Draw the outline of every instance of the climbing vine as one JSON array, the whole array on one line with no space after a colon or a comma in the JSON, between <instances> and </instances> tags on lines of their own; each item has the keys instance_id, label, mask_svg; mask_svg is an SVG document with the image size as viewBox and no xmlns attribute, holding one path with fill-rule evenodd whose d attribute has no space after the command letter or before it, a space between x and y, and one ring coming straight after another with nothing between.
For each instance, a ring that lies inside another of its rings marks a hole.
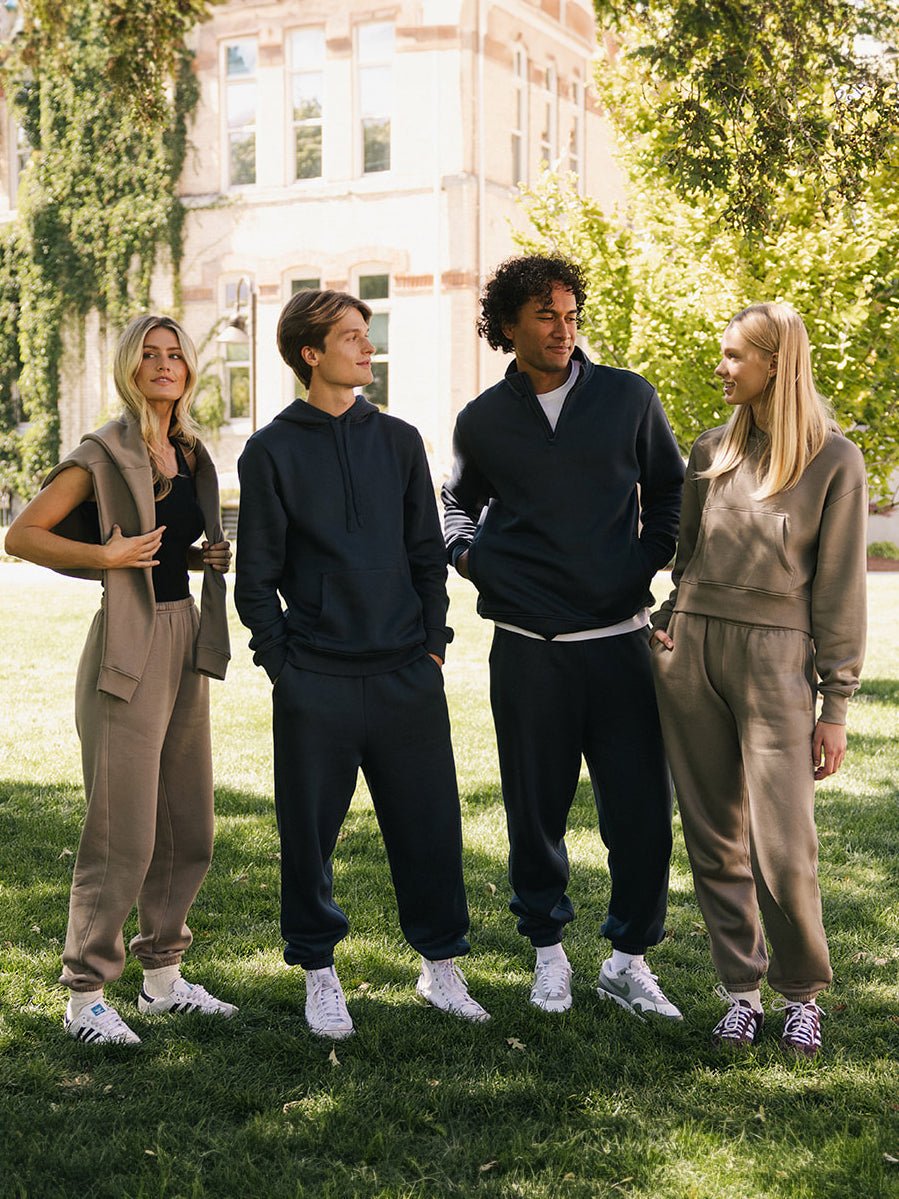
<instances>
[{"instance_id":1,"label":"climbing vine","mask_svg":"<svg viewBox=\"0 0 899 1199\"><path fill-rule=\"evenodd\" d=\"M189 121L199 93L184 35L209 11L207 0L68 0L64 6L45 0L31 0L24 12L24 23L0 67L5 94L32 147L31 160L19 179L17 223L0 246L0 460L14 454L18 489L28 495L59 456L59 373L65 319L95 310L113 326L122 325L136 308L148 306L153 265L166 254L174 275L176 300L185 211L175 192L187 150ZM8 434L14 414L8 385L16 375L27 430L11 449Z\"/></svg>"}]
</instances>

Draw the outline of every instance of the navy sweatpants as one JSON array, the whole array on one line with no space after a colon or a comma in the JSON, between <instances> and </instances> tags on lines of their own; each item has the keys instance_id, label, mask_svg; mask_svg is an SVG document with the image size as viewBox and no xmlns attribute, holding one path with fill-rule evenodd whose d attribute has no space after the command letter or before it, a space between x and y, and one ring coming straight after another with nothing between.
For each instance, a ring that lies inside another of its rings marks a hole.
<instances>
[{"instance_id":1,"label":"navy sweatpants","mask_svg":"<svg viewBox=\"0 0 899 1199\"><path fill-rule=\"evenodd\" d=\"M425 655L400 670L364 677L344 677L320 674L285 664L273 690L275 803L281 844L281 926L287 963L313 969L332 965L335 945L346 935L350 924L332 894L332 854L361 770L366 778L386 847L403 933L415 950L433 961L467 953L468 912L462 875L460 811L442 671Z\"/></svg>"},{"instance_id":2,"label":"navy sweatpants","mask_svg":"<svg viewBox=\"0 0 899 1199\"><path fill-rule=\"evenodd\" d=\"M518 930L536 946L556 944L574 913L567 891L569 867L564 835L584 755L594 789L601 836L607 848L611 887L609 910L602 932L617 950L636 954L663 940L671 846L671 786L659 727L646 629L602 639L568 642L545 642L497 628L490 655L491 694L510 844L509 874L514 894L510 907L518 918Z\"/></svg>"}]
</instances>

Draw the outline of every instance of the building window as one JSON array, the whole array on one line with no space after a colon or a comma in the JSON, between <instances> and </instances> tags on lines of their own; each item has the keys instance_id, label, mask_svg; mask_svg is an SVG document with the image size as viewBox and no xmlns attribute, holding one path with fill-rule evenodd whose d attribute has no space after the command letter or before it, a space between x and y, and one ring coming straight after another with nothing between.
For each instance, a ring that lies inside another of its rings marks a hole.
<instances>
[{"instance_id":1,"label":"building window","mask_svg":"<svg viewBox=\"0 0 899 1199\"><path fill-rule=\"evenodd\" d=\"M528 60L523 50L519 46L514 53L513 84L514 100L513 123L511 139L512 151L512 184L527 183L528 149Z\"/></svg>"},{"instance_id":2,"label":"building window","mask_svg":"<svg viewBox=\"0 0 899 1199\"><path fill-rule=\"evenodd\" d=\"M384 410L388 409L389 393L389 273L365 273L358 276L358 296L373 310L369 328L369 337L375 348L372 363L373 383L366 387L365 392L367 398Z\"/></svg>"},{"instance_id":3,"label":"building window","mask_svg":"<svg viewBox=\"0 0 899 1199\"><path fill-rule=\"evenodd\" d=\"M558 152L558 93L557 74L554 66L551 64L546 67L543 103L543 116L541 132L540 149L541 161L550 167L555 163Z\"/></svg>"},{"instance_id":4,"label":"building window","mask_svg":"<svg viewBox=\"0 0 899 1199\"><path fill-rule=\"evenodd\" d=\"M225 416L228 421L251 417L250 343L249 335L245 341L236 341L224 343L224 392ZM226 283L224 292L225 310L230 314L237 312L239 280ZM240 297L245 305L247 296Z\"/></svg>"},{"instance_id":5,"label":"building window","mask_svg":"<svg viewBox=\"0 0 899 1199\"><path fill-rule=\"evenodd\" d=\"M358 91L361 124L362 168L364 174L388 171L391 165L391 115L393 106L392 87L394 40L394 27L392 23L380 22L360 25L357 31Z\"/></svg>"},{"instance_id":6,"label":"building window","mask_svg":"<svg viewBox=\"0 0 899 1199\"><path fill-rule=\"evenodd\" d=\"M294 176L297 180L319 178L322 174L322 149L325 42L324 29L316 27L294 31L290 36L291 92L292 116L294 139Z\"/></svg>"},{"instance_id":7,"label":"building window","mask_svg":"<svg viewBox=\"0 0 899 1199\"><path fill-rule=\"evenodd\" d=\"M249 40L225 44L225 104L228 144L228 181L230 186L250 185L256 183L256 119L257 97L256 69L257 53L255 40Z\"/></svg>"},{"instance_id":8,"label":"building window","mask_svg":"<svg viewBox=\"0 0 899 1199\"><path fill-rule=\"evenodd\" d=\"M573 78L571 86L571 97L572 109L568 152L569 170L578 176L579 182L581 173L581 138L583 103L583 90L579 78Z\"/></svg>"}]
</instances>

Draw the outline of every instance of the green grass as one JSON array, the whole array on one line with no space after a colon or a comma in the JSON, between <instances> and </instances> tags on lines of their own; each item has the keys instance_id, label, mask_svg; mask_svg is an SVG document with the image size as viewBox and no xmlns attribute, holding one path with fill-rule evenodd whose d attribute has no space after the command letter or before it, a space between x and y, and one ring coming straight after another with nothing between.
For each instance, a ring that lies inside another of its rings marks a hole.
<instances>
[{"instance_id":1,"label":"green grass","mask_svg":"<svg viewBox=\"0 0 899 1199\"><path fill-rule=\"evenodd\" d=\"M468 1026L415 1003L415 958L399 934L382 848L364 790L354 802L335 864L336 890L353 923L337 959L359 1033L333 1048L304 1031L302 977L282 964L277 920L278 848L271 806L268 686L250 662L243 630L234 625L234 659L227 683L212 686L218 817L216 859L190 919L196 937L185 972L242 1007L234 1021L139 1017L132 1003L140 981L135 962L109 991L144 1041L138 1048L91 1049L63 1036L64 991L56 985L70 877L83 803L72 713L73 675L96 595L94 587L17 565L0 565L0 695L0 1196L221 1199L249 1196L360 1199L537 1199L629 1196L633 1199L877 1199L899 1191L899 1025L899 753L896 736L899 701L899 575L870 575L871 637L864 689L851 708L850 761L818 794L824 901L837 981L827 997L826 1052L815 1064L784 1059L776 1044L777 1017L760 1047L734 1061L710 1050L707 1033L721 1011L677 824L668 937L651 958L686 1017L680 1026L646 1024L595 998L592 986L605 950L597 935L609 891L589 786L583 781L571 818L572 894L579 914L566 943L575 968L575 1007L562 1018L546 1017L526 1004L533 960L507 909L506 841L487 694L488 628L475 616L468 586L454 581L452 616L458 635L446 668L462 796L473 947L466 969L473 991L494 1014L488 1026Z\"/></svg>"}]
</instances>

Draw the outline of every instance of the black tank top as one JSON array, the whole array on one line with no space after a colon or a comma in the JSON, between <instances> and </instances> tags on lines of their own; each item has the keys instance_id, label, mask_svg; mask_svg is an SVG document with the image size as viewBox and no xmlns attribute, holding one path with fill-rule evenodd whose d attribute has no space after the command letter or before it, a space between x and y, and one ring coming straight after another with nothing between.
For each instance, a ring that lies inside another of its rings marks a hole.
<instances>
[{"instance_id":1,"label":"black tank top","mask_svg":"<svg viewBox=\"0 0 899 1199\"><path fill-rule=\"evenodd\" d=\"M177 463L177 473L171 481L171 490L163 497L155 501L156 526L166 525L157 556L159 564L151 569L156 602L165 602L183 599L190 595L188 575L188 551L204 531L204 522L202 512L197 502L195 480L178 441L173 441Z\"/></svg>"}]
</instances>

